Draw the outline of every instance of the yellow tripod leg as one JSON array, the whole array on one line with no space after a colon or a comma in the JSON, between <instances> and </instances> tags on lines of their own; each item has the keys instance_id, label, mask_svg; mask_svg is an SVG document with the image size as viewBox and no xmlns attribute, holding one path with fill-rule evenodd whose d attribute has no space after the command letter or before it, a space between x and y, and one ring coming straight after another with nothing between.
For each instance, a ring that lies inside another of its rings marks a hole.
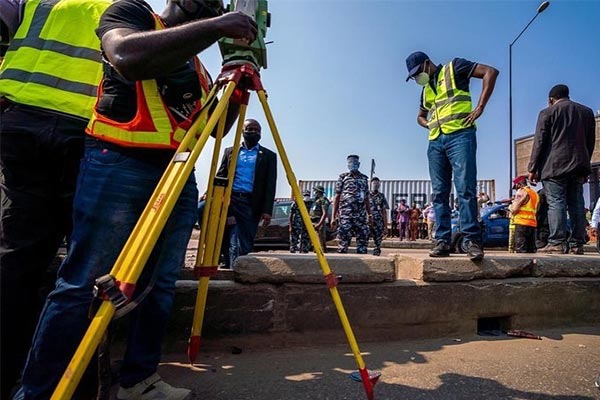
<instances>
[{"instance_id":1,"label":"yellow tripod leg","mask_svg":"<svg viewBox=\"0 0 600 400\"><path fill-rule=\"evenodd\" d=\"M359 370L365 390L369 399L373 399L373 386L379 376L374 377L370 377L360 351L341 300L337 287L337 279L330 269L321 247L320 241L311 221L305 204L290 164L268 103L265 91L261 89L257 91L258 96L263 108L280 157L285 170L288 181L292 189L293 197L299 209L304 224L308 233L324 275L349 344L351 348Z\"/></svg>"},{"instance_id":2,"label":"yellow tripod leg","mask_svg":"<svg viewBox=\"0 0 600 400\"><path fill-rule=\"evenodd\" d=\"M201 342L201 333L205 310L211 272L216 270L218 264L224 230L226 223L232 184L236 166L239 149L237 145L240 141L247 106L243 103L240 108L231 161L228 167L228 175L227 180L223 182L227 186L215 185L215 179L210 179L207 200L202 222L202 231L196 261L196 270L199 276L198 289L192 326L187 352L190 363L193 364L198 354ZM211 167L210 177L216 177L218 157L220 148L220 142L218 139L219 146L215 145Z\"/></svg>"},{"instance_id":3,"label":"yellow tripod leg","mask_svg":"<svg viewBox=\"0 0 600 400\"><path fill-rule=\"evenodd\" d=\"M222 97L227 100L219 103L203 129L191 152L187 149L195 138L203 119L201 114L192 125L186 134L167 169L161 178L156 188L110 273L119 283L120 289L129 298L148 258L187 180L202 149L220 117L226 108L228 100L235 89L235 83L229 82ZM67 400L71 398L94 352L97 347L115 312L115 306L109 301L103 301L58 384L51 398ZM208 111L208 106L204 111L204 117Z\"/></svg>"}]
</instances>

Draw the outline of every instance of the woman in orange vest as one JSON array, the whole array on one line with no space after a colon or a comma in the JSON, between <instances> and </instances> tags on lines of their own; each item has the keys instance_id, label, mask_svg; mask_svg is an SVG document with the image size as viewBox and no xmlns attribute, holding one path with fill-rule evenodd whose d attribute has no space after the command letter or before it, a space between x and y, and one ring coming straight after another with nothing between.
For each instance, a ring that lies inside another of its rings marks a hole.
<instances>
[{"instance_id":1,"label":"woman in orange vest","mask_svg":"<svg viewBox=\"0 0 600 400\"><path fill-rule=\"evenodd\" d=\"M508 209L512 212L515 229L514 237L515 245L515 251L518 253L536 253L536 247L535 243L537 222L536 217L536 212L539 201L539 197L537 193L527 185L527 178L524 176L518 176L513 181L513 189L517 190L514 199Z\"/></svg>"}]
</instances>

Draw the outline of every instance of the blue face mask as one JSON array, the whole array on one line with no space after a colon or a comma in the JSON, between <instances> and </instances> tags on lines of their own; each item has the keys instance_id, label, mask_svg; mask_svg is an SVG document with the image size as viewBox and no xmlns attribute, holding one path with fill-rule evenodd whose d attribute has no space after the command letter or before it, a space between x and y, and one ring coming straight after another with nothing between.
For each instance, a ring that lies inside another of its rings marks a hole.
<instances>
[{"instance_id":1,"label":"blue face mask","mask_svg":"<svg viewBox=\"0 0 600 400\"><path fill-rule=\"evenodd\" d=\"M348 160L347 165L349 171L352 172L358 171L360 164L361 163L357 160Z\"/></svg>"}]
</instances>

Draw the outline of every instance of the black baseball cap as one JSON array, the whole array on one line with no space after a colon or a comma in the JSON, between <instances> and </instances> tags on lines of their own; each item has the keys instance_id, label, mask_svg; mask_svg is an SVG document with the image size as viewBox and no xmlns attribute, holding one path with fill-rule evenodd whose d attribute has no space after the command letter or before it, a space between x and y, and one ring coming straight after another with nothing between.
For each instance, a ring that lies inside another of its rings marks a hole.
<instances>
[{"instance_id":1,"label":"black baseball cap","mask_svg":"<svg viewBox=\"0 0 600 400\"><path fill-rule=\"evenodd\" d=\"M405 81L407 81L412 77L418 73L419 68L425 61L430 59L425 53L420 51L416 51L409 55L406 60L407 69L409 73Z\"/></svg>"}]
</instances>

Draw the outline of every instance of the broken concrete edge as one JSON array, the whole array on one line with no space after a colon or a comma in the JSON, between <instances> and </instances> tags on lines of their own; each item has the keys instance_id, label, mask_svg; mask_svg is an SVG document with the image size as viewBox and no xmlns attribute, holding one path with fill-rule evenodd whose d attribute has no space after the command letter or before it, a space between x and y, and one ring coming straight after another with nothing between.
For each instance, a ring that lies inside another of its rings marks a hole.
<instances>
[{"instance_id":1,"label":"broken concrete edge","mask_svg":"<svg viewBox=\"0 0 600 400\"><path fill-rule=\"evenodd\" d=\"M239 282L248 283L271 283L275 284L288 283L295 283L318 284L325 282L325 273L317 258L313 255L278 255L263 256L253 255L239 257L234 264L234 279ZM394 258L382 257L365 257L350 255L328 255L326 257L327 266L331 273L344 282L353 283L371 283L392 282L396 280Z\"/></svg>"},{"instance_id":2,"label":"broken concrete edge","mask_svg":"<svg viewBox=\"0 0 600 400\"><path fill-rule=\"evenodd\" d=\"M550 255L530 257L500 256L488 256L480 262L472 262L465 256L453 256L445 258L430 258L425 255L418 257L400 254L381 257L329 254L326 257L328 266L332 273L346 283L383 283L398 280L419 280L427 282L462 282L485 279L505 279L513 277L578 277L589 278L600 277L600 256ZM326 281L323 271L315 255L300 255L272 254L241 256L236 262L233 270L219 270L216 277L210 278L218 280L233 280L244 283L263 283L282 284L287 283L322 284ZM185 269L181 275L181 279L196 279L192 269Z\"/></svg>"}]
</instances>

